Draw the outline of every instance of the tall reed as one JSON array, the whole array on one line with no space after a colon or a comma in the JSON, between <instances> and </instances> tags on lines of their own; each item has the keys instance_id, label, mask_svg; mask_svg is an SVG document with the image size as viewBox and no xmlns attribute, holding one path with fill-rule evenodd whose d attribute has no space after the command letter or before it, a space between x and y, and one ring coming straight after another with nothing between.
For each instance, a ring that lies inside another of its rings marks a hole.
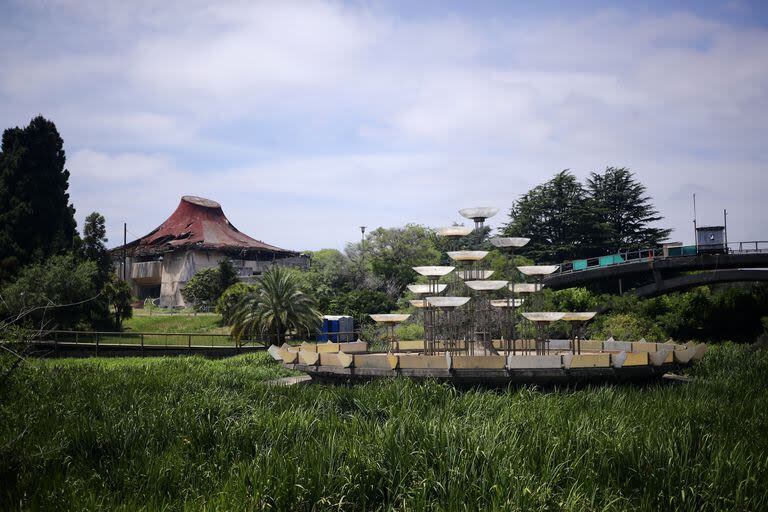
<instances>
[{"instance_id":1,"label":"tall reed","mask_svg":"<svg viewBox=\"0 0 768 512\"><path fill-rule=\"evenodd\" d=\"M751 510L768 510L768 354L729 345L714 348L694 374L693 384L593 387L575 390L542 391L531 388L459 391L445 385L396 380L349 387L316 385L285 387L266 386L261 381L286 374L262 353L215 362L196 358L35 361L16 374L0 398L0 509L109 510Z\"/></svg>"}]
</instances>

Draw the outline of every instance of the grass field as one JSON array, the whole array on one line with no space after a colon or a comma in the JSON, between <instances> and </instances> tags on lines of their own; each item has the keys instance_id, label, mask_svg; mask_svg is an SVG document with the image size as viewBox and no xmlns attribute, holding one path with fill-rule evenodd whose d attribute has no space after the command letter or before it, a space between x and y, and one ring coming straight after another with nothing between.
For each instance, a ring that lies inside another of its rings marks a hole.
<instances>
[{"instance_id":1,"label":"grass field","mask_svg":"<svg viewBox=\"0 0 768 512\"><path fill-rule=\"evenodd\" d=\"M616 510L767 510L768 500L768 354L734 346L715 347L696 370L694 383L643 387L614 386L554 391L527 389L458 391L444 385L396 380L351 387L311 386L273 387L259 382L286 373L261 354L216 361L194 358L31 361L0 390L0 509L66 510Z\"/></svg>"},{"instance_id":2,"label":"grass field","mask_svg":"<svg viewBox=\"0 0 768 512\"><path fill-rule=\"evenodd\" d=\"M143 332L172 333L229 333L228 327L223 327L219 324L221 317L216 314L182 315L172 315L165 314L152 316L144 315L137 315L124 321L123 326L124 331Z\"/></svg>"},{"instance_id":3,"label":"grass field","mask_svg":"<svg viewBox=\"0 0 768 512\"><path fill-rule=\"evenodd\" d=\"M197 315L173 314L137 315L130 319L125 320L123 324L123 332L112 334L98 334L98 340L103 345L138 345L142 344L159 346L190 345L213 347L218 346L233 346L236 342L229 337L229 326L220 326L220 315L206 313ZM97 339L97 334L80 333L76 335L72 333L56 333L56 339L61 342L95 343ZM147 333L143 337L140 333ZM187 334L196 334L191 337Z\"/></svg>"}]
</instances>

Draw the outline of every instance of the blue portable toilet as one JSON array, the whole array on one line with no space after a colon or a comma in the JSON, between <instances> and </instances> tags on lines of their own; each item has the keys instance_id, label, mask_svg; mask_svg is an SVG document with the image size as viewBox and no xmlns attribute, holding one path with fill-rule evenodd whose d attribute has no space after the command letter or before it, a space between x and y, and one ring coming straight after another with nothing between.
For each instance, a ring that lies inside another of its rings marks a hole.
<instances>
[{"instance_id":1,"label":"blue portable toilet","mask_svg":"<svg viewBox=\"0 0 768 512\"><path fill-rule=\"evenodd\" d=\"M328 340L329 324L329 320L325 317L322 318L322 324L320 332L317 336L317 341L327 342Z\"/></svg>"},{"instance_id":2,"label":"blue portable toilet","mask_svg":"<svg viewBox=\"0 0 768 512\"><path fill-rule=\"evenodd\" d=\"M344 342L354 341L354 335L353 331L354 323L352 316L340 315L324 315L321 331L317 337L317 341Z\"/></svg>"}]
</instances>

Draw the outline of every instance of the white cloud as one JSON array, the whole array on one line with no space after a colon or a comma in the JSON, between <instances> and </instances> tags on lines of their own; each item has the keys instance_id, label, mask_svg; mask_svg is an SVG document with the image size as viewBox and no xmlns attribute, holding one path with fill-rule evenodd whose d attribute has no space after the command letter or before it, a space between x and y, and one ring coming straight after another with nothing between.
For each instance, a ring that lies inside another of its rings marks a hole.
<instances>
[{"instance_id":1,"label":"white cloud","mask_svg":"<svg viewBox=\"0 0 768 512\"><path fill-rule=\"evenodd\" d=\"M360 223L392 225L412 220L435 224L455 220L455 209L475 202L494 203L506 210L513 198L563 168L572 168L579 175L611 165L630 165L646 184L669 223L686 239L690 214L680 198L697 185L744 213L744 237L756 237L766 228L763 125L768 111L768 31L741 27L683 12L655 15L615 10L521 20L436 14L415 20L380 6L326 2L184 2L64 2L17 5L32 10L37 22L8 31L12 44L0 49L0 117L20 125L39 111L56 120L67 145L74 197L80 213L97 208L117 223L125 219L147 231L166 217L183 193L197 193L221 201L237 226L270 242L296 248L342 245Z\"/></svg>"}]
</instances>

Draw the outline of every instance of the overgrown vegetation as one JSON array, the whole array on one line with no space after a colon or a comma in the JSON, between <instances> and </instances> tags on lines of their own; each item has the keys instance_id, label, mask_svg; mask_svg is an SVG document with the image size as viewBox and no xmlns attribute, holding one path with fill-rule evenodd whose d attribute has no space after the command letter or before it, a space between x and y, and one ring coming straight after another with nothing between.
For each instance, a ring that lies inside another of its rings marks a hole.
<instances>
[{"instance_id":1,"label":"overgrown vegetation","mask_svg":"<svg viewBox=\"0 0 768 512\"><path fill-rule=\"evenodd\" d=\"M160 315L146 316L148 315L135 316L124 323L124 330L130 332L173 333L207 333L228 332L228 327L221 327L221 316L214 314L200 314L196 315L178 314L173 315Z\"/></svg>"},{"instance_id":2,"label":"overgrown vegetation","mask_svg":"<svg viewBox=\"0 0 768 512\"><path fill-rule=\"evenodd\" d=\"M728 340L750 343L764 330L760 319L768 315L768 287L763 283L729 284L701 287L682 293L673 293L653 298L640 298L630 294L622 296L594 294L583 288L568 289L554 292L546 290L542 296L543 309L555 311L577 311L604 310L591 324L588 330L589 337L602 340L612 335L615 339L634 340L644 338L650 341L665 341L670 338L677 340L720 341ZM566 335L565 325L555 325L553 335L557 337Z\"/></svg>"},{"instance_id":3,"label":"overgrown vegetation","mask_svg":"<svg viewBox=\"0 0 768 512\"><path fill-rule=\"evenodd\" d=\"M52 255L64 253L73 249L79 243L74 216L75 208L69 201L68 186L69 171L65 169L65 153L62 140L54 123L38 115L25 127L8 128L3 133L0 151L0 284L16 275L20 268L29 263L38 262Z\"/></svg>"},{"instance_id":4,"label":"overgrown vegetation","mask_svg":"<svg viewBox=\"0 0 768 512\"><path fill-rule=\"evenodd\" d=\"M238 283L237 272L230 260L224 259L219 262L218 266L214 267L205 268L198 270L186 284L182 290L182 294L186 302L192 304L193 308L198 311L211 311L216 307L219 300L225 291L230 287Z\"/></svg>"},{"instance_id":5,"label":"overgrown vegetation","mask_svg":"<svg viewBox=\"0 0 768 512\"><path fill-rule=\"evenodd\" d=\"M663 510L722 511L765 510L768 506L768 437L760 434L768 429L768 353L729 344L712 348L688 385L616 386L554 391L527 389L458 391L444 385L397 380L352 387L309 386L267 387L257 381L283 374L262 354L215 362L196 358L34 361L16 374L0 395L0 508L63 510L437 510Z\"/></svg>"},{"instance_id":6,"label":"overgrown vegetation","mask_svg":"<svg viewBox=\"0 0 768 512\"><path fill-rule=\"evenodd\" d=\"M270 339L274 344L282 345L286 340L286 333L293 333L310 335L316 331L320 323L321 315L311 297L300 289L300 281L295 271L279 266L272 266L244 296L237 304L231 316L232 334L238 340L251 338L260 339Z\"/></svg>"},{"instance_id":7,"label":"overgrown vegetation","mask_svg":"<svg viewBox=\"0 0 768 512\"><path fill-rule=\"evenodd\" d=\"M111 259L105 245L107 241L104 216L95 211L86 217L82 239L76 230L73 205L69 204L68 185L69 172L64 168L66 159L62 140L54 124L38 115L24 128L11 128L4 131L0 156L0 319L14 318L14 328L38 331L50 329L119 329L123 319L131 316L130 291L125 283L117 279L113 271ZM9 339L9 332L0 332L0 339Z\"/></svg>"}]
</instances>

